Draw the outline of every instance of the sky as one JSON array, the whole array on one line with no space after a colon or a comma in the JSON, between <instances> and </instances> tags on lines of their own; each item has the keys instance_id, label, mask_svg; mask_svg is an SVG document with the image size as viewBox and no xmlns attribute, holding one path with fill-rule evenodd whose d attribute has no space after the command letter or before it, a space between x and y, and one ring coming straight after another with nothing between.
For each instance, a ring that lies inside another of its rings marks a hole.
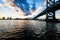
<instances>
[{"instance_id":1,"label":"sky","mask_svg":"<svg viewBox=\"0 0 60 40\"><path fill-rule=\"evenodd\" d=\"M0 19L2 17L6 17L19 18L32 18L37 15L41 12L46 8L46 1L44 0L0 0ZM56 11L56 15L58 15L57 18L59 18L60 16L59 17L60 13L59 15L60 11ZM45 18L45 15L41 17L41 18Z\"/></svg>"}]
</instances>

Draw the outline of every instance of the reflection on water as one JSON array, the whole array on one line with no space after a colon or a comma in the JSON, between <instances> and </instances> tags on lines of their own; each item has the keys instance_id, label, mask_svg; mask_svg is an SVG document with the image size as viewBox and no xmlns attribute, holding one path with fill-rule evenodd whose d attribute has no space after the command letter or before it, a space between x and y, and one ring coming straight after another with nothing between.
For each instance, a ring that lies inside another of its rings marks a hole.
<instances>
[{"instance_id":1,"label":"reflection on water","mask_svg":"<svg viewBox=\"0 0 60 40\"><path fill-rule=\"evenodd\" d=\"M52 31L56 31L57 29L56 25L55 24L55 23L46 22L46 30Z\"/></svg>"},{"instance_id":2,"label":"reflection on water","mask_svg":"<svg viewBox=\"0 0 60 40\"><path fill-rule=\"evenodd\" d=\"M60 33L60 23L52 23L39 21L31 20L0 20L0 38L19 38L24 39L24 38L28 40L29 39L36 39L36 38L40 39L40 37L46 30L49 31L53 31L59 33Z\"/></svg>"},{"instance_id":3,"label":"reflection on water","mask_svg":"<svg viewBox=\"0 0 60 40\"><path fill-rule=\"evenodd\" d=\"M42 36L41 37L42 40L60 40L60 31L59 33L60 30L57 29L60 29L58 25L56 24L60 24L60 23L56 23L50 22L46 22L46 31L44 35Z\"/></svg>"}]
</instances>

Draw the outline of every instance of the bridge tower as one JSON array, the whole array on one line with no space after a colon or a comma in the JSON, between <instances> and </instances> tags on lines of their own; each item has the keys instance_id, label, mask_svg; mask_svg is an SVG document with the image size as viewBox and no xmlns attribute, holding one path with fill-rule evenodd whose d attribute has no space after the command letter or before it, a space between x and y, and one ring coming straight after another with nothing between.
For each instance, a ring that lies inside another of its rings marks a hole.
<instances>
[{"instance_id":1,"label":"bridge tower","mask_svg":"<svg viewBox=\"0 0 60 40\"><path fill-rule=\"evenodd\" d=\"M46 13L46 17L47 21L49 19L55 19L55 11L51 10L50 12L46 12L47 14ZM55 5L55 0L46 0L46 5L47 9L53 5Z\"/></svg>"}]
</instances>

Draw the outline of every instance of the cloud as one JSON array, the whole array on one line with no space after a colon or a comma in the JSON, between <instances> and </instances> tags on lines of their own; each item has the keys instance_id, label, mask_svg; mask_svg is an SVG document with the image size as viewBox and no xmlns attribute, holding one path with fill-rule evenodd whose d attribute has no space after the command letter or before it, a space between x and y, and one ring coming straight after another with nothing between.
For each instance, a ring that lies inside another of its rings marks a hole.
<instances>
[{"instance_id":1,"label":"cloud","mask_svg":"<svg viewBox=\"0 0 60 40\"><path fill-rule=\"evenodd\" d=\"M42 11L43 7L41 5L40 7L36 9L36 11L31 13L31 15L28 15L27 18L34 18L36 16Z\"/></svg>"},{"instance_id":2,"label":"cloud","mask_svg":"<svg viewBox=\"0 0 60 40\"><path fill-rule=\"evenodd\" d=\"M13 2L15 6L19 7L23 12L26 12L24 13L29 15L29 9L30 7L28 2L26 1L28 0L14 0Z\"/></svg>"},{"instance_id":3,"label":"cloud","mask_svg":"<svg viewBox=\"0 0 60 40\"><path fill-rule=\"evenodd\" d=\"M0 12L0 18L3 16Z\"/></svg>"},{"instance_id":4,"label":"cloud","mask_svg":"<svg viewBox=\"0 0 60 40\"><path fill-rule=\"evenodd\" d=\"M20 16L21 17L25 15L23 11L18 7L15 5L13 1L15 0L1 0L5 3L1 4L0 5L0 6L5 7L3 8L8 7L13 10L10 10L14 12L12 13L18 13Z\"/></svg>"},{"instance_id":5,"label":"cloud","mask_svg":"<svg viewBox=\"0 0 60 40\"><path fill-rule=\"evenodd\" d=\"M33 15L37 15L42 11L43 7L41 5L39 8L38 7L34 13L31 14Z\"/></svg>"},{"instance_id":6,"label":"cloud","mask_svg":"<svg viewBox=\"0 0 60 40\"><path fill-rule=\"evenodd\" d=\"M44 5L46 5L46 0L44 0Z\"/></svg>"},{"instance_id":7,"label":"cloud","mask_svg":"<svg viewBox=\"0 0 60 40\"><path fill-rule=\"evenodd\" d=\"M31 13L31 15L29 14L28 13L30 10L29 11L30 6L26 0L23 0L25 2L22 2L22 0L6 0L1 0L5 3L1 4L0 5L0 6L5 7L3 8L8 7L13 10L10 10L14 12L12 13L18 13L19 14L21 18L25 16L26 14L27 16L24 18L28 17L32 17L37 15L41 12L39 11L42 11L43 7L41 6L38 8L37 8L35 12ZM46 0L44 0L44 6L46 4ZM37 3L37 5L38 5L38 4ZM41 5L42 5L42 4L41 3ZM22 10L23 10L23 11L22 12ZM25 11L25 12L24 13L24 11ZM29 15L27 15L27 14L28 14ZM26 12L27 12L27 13L26 13Z\"/></svg>"},{"instance_id":8,"label":"cloud","mask_svg":"<svg viewBox=\"0 0 60 40\"><path fill-rule=\"evenodd\" d=\"M7 16L2 13L0 13L0 18L5 17Z\"/></svg>"}]
</instances>

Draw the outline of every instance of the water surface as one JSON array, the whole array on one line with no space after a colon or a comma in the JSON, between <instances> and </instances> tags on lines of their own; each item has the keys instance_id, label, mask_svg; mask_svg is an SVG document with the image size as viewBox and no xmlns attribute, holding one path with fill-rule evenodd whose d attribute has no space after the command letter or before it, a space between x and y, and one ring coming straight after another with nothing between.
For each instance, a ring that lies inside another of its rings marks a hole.
<instances>
[{"instance_id":1,"label":"water surface","mask_svg":"<svg viewBox=\"0 0 60 40\"><path fill-rule=\"evenodd\" d=\"M60 23L53 23L41 21L33 20L0 20L0 38L11 38L12 37L17 38L30 37L35 37L39 38L41 34L45 32L47 30L56 31L54 32L60 33Z\"/></svg>"}]
</instances>

